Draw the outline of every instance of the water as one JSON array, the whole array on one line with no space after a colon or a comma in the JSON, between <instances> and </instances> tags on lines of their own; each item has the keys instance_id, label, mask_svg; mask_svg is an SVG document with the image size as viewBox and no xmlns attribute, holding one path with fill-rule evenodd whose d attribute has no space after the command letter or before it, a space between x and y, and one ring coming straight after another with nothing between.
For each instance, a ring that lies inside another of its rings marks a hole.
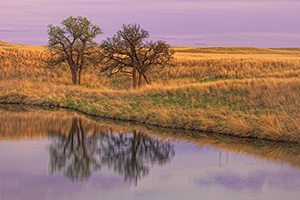
<instances>
[{"instance_id":1,"label":"water","mask_svg":"<svg viewBox=\"0 0 300 200\"><path fill-rule=\"evenodd\" d=\"M0 200L16 200L55 199L59 200L72 199L173 199L274 199L298 199L300 194L300 150L299 145L259 141L212 135L136 126L132 124L90 119L72 112L35 110L25 111L21 110L14 111L8 110L0 110Z\"/></svg>"}]
</instances>

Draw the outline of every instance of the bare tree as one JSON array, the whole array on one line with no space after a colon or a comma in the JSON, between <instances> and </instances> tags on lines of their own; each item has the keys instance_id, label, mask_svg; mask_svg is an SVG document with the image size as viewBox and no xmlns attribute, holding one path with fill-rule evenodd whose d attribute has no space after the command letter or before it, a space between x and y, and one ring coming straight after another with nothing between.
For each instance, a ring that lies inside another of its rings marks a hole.
<instances>
[{"instance_id":1,"label":"bare tree","mask_svg":"<svg viewBox=\"0 0 300 200\"><path fill-rule=\"evenodd\" d=\"M66 19L61 22L62 27L50 25L48 25L48 32L49 38L48 45L49 49L52 54L50 59L49 64L53 66L65 62L69 65L71 71L73 84L80 84L81 80L81 73L84 68L87 67L90 62L93 61L92 56L96 51L95 45L97 45L94 40L97 35L102 33L100 28L98 26L94 25L85 17L74 17L70 16L70 17Z\"/></svg>"},{"instance_id":2,"label":"bare tree","mask_svg":"<svg viewBox=\"0 0 300 200\"><path fill-rule=\"evenodd\" d=\"M130 24L128 25L123 25L121 30L118 31L114 36L103 41L101 45L102 48L100 53L100 57L103 62L103 67L102 72L106 71L109 72L110 76L119 73L123 73L128 74L132 76L133 84L133 88L137 88L137 75L139 75L139 80L138 82L139 88L142 84L142 79L143 77L148 84L150 83L147 74L152 69L158 66L166 66L173 57L174 50L168 45L163 41L158 41L154 42L150 41L145 41L150 37L149 33L136 24Z\"/></svg>"}]
</instances>

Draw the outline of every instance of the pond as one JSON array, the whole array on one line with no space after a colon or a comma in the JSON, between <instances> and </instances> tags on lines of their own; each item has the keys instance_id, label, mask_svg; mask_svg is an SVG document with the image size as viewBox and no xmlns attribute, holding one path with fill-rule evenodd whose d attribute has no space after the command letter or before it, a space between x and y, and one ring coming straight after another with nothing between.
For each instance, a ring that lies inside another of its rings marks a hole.
<instances>
[{"instance_id":1,"label":"pond","mask_svg":"<svg viewBox=\"0 0 300 200\"><path fill-rule=\"evenodd\" d=\"M199 133L142 126L124 122L111 121L87 117L74 112L58 110L52 111L22 107L3 106L0 110L0 200L30 200L103 199L190 199L230 199L234 200L261 199L298 199L300 195L300 145L249 139L244 139L212 134Z\"/></svg>"}]
</instances>

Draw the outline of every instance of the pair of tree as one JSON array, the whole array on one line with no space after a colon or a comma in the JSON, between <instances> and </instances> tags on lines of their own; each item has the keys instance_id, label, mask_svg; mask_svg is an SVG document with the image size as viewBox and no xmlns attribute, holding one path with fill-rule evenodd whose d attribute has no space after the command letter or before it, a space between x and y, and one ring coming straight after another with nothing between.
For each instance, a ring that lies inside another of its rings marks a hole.
<instances>
[{"instance_id":1,"label":"pair of tree","mask_svg":"<svg viewBox=\"0 0 300 200\"><path fill-rule=\"evenodd\" d=\"M94 40L96 36L102 33L101 29L95 25L92 24L87 18L79 17L70 17L62 21L62 27L50 25L48 27L49 42L48 43L50 50L53 54L50 60L50 65L56 65L67 61L71 71L73 84L80 84L82 70L92 64L97 64L101 63L102 67L102 72L108 72L110 76L115 74L122 73L131 75L133 82L133 88L137 88L137 84L140 88L143 78L149 84L147 73L157 66L163 66L169 63L172 58L174 51L163 41L152 42L146 40L150 37L149 33L136 24L123 25L122 30L118 31L114 36L103 41L99 49L97 48L97 44Z\"/></svg>"}]
</instances>

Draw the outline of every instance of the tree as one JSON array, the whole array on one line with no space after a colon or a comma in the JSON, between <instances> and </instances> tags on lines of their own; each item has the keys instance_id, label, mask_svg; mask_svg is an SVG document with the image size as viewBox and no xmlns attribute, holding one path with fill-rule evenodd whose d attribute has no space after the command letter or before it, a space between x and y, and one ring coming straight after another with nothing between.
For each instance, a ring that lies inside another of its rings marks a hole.
<instances>
[{"instance_id":1,"label":"tree","mask_svg":"<svg viewBox=\"0 0 300 200\"><path fill-rule=\"evenodd\" d=\"M88 66L93 60L92 56L96 51L95 47L97 44L94 40L96 36L102 33L101 29L95 25L94 25L85 17L77 16L79 17L74 17L70 16L70 17L66 19L61 22L62 27L56 26L51 25L53 24L48 25L48 33L49 37L48 46L51 53L51 58L48 63L53 66L66 62L69 66L71 71L73 84L80 84L81 80L81 73L84 68Z\"/></svg>"},{"instance_id":2,"label":"tree","mask_svg":"<svg viewBox=\"0 0 300 200\"><path fill-rule=\"evenodd\" d=\"M149 80L147 76L147 73L157 66L163 66L167 65L172 58L174 51L163 41L158 41L154 42L150 41L145 41L150 37L149 33L136 24L131 24L127 25L123 25L121 30L118 31L114 36L103 41L101 45L102 48L100 53L100 57L103 62L103 67L102 71L105 72L105 71L109 72L110 76L119 73L123 73L128 74L132 76L133 84L133 88L137 88L137 73L139 76L139 83L138 81L139 88L142 84L142 77L149 84Z\"/></svg>"}]
</instances>

